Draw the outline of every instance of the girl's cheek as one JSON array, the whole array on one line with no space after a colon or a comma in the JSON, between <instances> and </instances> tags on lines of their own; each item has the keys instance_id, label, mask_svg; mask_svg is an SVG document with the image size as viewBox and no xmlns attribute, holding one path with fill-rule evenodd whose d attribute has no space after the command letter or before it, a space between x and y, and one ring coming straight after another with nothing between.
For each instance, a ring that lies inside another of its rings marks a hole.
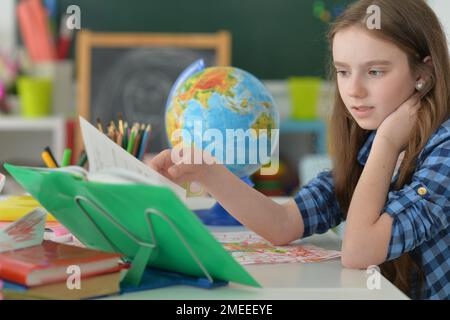
<instances>
[{"instance_id":1,"label":"girl's cheek","mask_svg":"<svg viewBox=\"0 0 450 320\"><path fill-rule=\"evenodd\" d=\"M398 93L397 88L393 87L391 83L389 82L384 82L380 81L380 82L374 84L370 89L370 96L376 101L372 101L376 104L377 102L383 104L384 104L391 102L392 104L392 100L398 98Z\"/></svg>"}]
</instances>

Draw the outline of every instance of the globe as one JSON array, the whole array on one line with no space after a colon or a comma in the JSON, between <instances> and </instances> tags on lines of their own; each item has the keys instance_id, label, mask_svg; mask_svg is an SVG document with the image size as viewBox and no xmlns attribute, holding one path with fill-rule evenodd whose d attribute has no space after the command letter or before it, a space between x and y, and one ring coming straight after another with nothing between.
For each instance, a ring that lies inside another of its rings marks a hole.
<instances>
[{"instance_id":1,"label":"globe","mask_svg":"<svg viewBox=\"0 0 450 320\"><path fill-rule=\"evenodd\" d=\"M221 66L203 68L201 61L188 68L177 80L167 102L165 117L166 132L169 143L172 147L182 142L187 143L192 143L198 148L209 151L219 162L224 164L231 172L241 178L248 177L269 161L278 141L279 114L271 94L257 78L248 72L235 67Z\"/></svg>"}]
</instances>

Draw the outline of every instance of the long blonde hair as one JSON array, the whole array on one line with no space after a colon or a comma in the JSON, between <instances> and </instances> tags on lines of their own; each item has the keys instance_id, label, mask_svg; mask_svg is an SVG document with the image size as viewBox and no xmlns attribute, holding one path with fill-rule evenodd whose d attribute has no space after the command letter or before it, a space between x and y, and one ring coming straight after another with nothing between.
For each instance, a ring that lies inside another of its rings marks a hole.
<instances>
[{"instance_id":1,"label":"long blonde hair","mask_svg":"<svg viewBox=\"0 0 450 320\"><path fill-rule=\"evenodd\" d=\"M399 169L399 175L394 188L399 189L410 181L416 167L417 157L434 131L450 116L450 64L446 37L436 15L424 0L360 0L353 4L332 24L328 37L331 47L336 33L351 26L360 26L377 37L389 41L406 53L412 73L421 72L430 79L422 92L421 108L418 112L418 119L411 133L402 163ZM358 153L369 133L368 131L360 128L348 112L338 91L336 91L334 106L331 121L331 154L333 161L333 173L335 181L335 191L345 219L352 196L363 169L357 160ZM413 259L409 252L396 259L382 264L381 269L383 274L407 295L412 296L411 285L413 271L423 280L423 272L419 263ZM372 5L377 5L381 10L381 29L368 30L366 26L366 21L368 17L367 8ZM428 67L422 60L429 55L432 59L433 68ZM334 67L330 64L330 73L337 85Z\"/></svg>"}]
</instances>

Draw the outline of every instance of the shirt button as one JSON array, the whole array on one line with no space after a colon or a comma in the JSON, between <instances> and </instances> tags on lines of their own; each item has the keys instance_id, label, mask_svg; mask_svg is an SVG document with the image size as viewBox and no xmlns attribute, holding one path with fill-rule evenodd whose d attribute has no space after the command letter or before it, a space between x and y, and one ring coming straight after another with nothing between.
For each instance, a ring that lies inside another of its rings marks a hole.
<instances>
[{"instance_id":1,"label":"shirt button","mask_svg":"<svg viewBox=\"0 0 450 320\"><path fill-rule=\"evenodd\" d=\"M426 193L427 195L427 189L423 187L419 187L417 191L419 195L424 196Z\"/></svg>"}]
</instances>

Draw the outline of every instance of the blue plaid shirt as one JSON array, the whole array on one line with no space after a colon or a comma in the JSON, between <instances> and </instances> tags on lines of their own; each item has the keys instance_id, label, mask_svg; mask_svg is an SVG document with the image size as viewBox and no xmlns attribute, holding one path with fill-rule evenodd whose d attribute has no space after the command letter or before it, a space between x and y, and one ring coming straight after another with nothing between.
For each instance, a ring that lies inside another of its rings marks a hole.
<instances>
[{"instance_id":1,"label":"blue plaid shirt","mask_svg":"<svg viewBox=\"0 0 450 320\"><path fill-rule=\"evenodd\" d=\"M399 191L392 191L398 174L393 177L385 206L381 213L387 212L393 219L392 233L386 260L391 260L397 258L406 252L411 252L413 257L422 267L425 277L421 292L417 291L417 281L412 282L412 297L418 299L450 299L450 120L446 120L435 132L419 155L415 172L412 177L411 183L404 185ZM331 171L324 171L302 188L294 198L300 210L305 225L304 238L316 233L320 234L340 224L343 219L341 210L335 195L333 179ZM365 166L376 132L372 131L358 154L358 162Z\"/></svg>"}]
</instances>

